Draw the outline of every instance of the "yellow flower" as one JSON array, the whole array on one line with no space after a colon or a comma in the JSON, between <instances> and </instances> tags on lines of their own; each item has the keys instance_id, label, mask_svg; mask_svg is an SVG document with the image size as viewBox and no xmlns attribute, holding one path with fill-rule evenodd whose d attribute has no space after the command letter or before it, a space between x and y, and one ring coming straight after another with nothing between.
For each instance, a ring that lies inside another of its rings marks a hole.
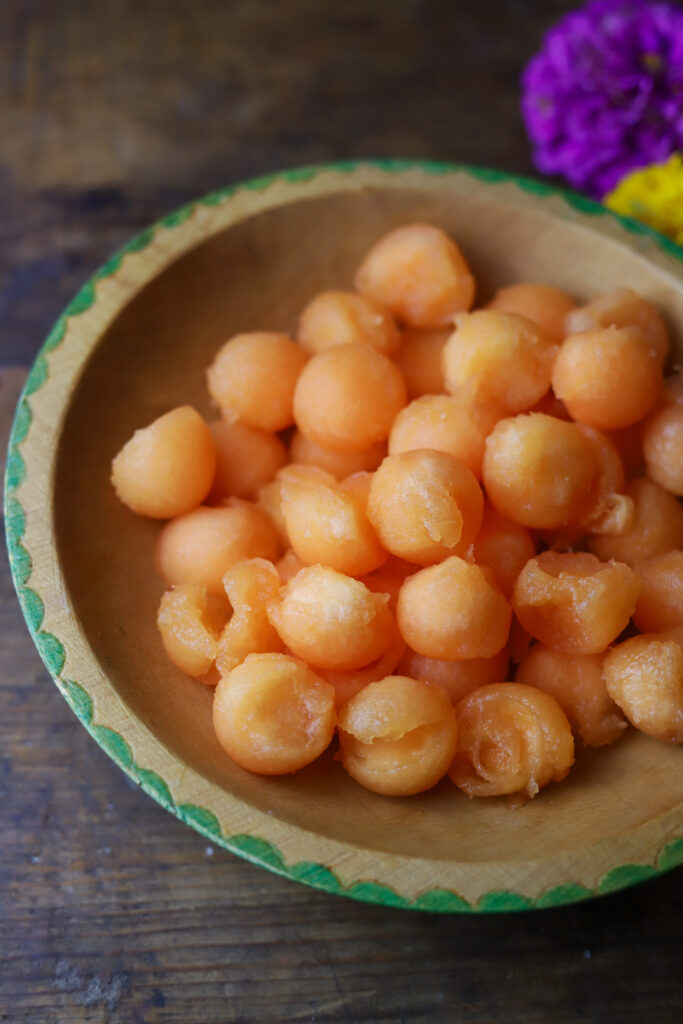
<instances>
[{"instance_id":1,"label":"yellow flower","mask_svg":"<svg viewBox=\"0 0 683 1024\"><path fill-rule=\"evenodd\" d=\"M613 211L640 221L672 239L683 247L683 158L681 154L675 154L662 164L654 164L632 172L625 176L603 200L604 204Z\"/></svg>"}]
</instances>

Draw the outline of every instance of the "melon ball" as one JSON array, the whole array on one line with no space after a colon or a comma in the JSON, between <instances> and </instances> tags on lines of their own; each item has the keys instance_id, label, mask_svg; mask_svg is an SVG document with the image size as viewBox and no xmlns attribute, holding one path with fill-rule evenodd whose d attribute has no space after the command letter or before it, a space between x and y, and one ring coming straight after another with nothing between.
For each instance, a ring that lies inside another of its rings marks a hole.
<instances>
[{"instance_id":1,"label":"melon ball","mask_svg":"<svg viewBox=\"0 0 683 1024\"><path fill-rule=\"evenodd\" d=\"M657 484L645 478L639 478L627 483L624 494L633 502L633 517L630 527L618 536L601 536L589 537L588 548L603 561L614 559L632 566L640 560L650 558L683 546L683 509L676 499Z\"/></svg>"},{"instance_id":2,"label":"melon ball","mask_svg":"<svg viewBox=\"0 0 683 1024\"><path fill-rule=\"evenodd\" d=\"M457 737L456 717L446 693L423 682L401 676L391 676L366 686L339 711L340 759L349 775L367 789L387 796L407 796L422 792L434 786L446 773L455 753Z\"/></svg>"},{"instance_id":3,"label":"melon ball","mask_svg":"<svg viewBox=\"0 0 683 1024\"><path fill-rule=\"evenodd\" d=\"M318 565L302 570L281 589L279 598L268 605L268 615L283 641L292 653L314 667L325 669L346 670L361 668L380 657L390 641L393 618L384 595L374 594L361 582L326 567Z\"/></svg>"},{"instance_id":4,"label":"melon ball","mask_svg":"<svg viewBox=\"0 0 683 1024\"><path fill-rule=\"evenodd\" d=\"M603 563L591 553L546 551L530 560L517 578L512 595L512 606L522 626L542 643L568 654L596 654L605 650L626 627L635 608L639 589L639 579L627 565L615 562Z\"/></svg>"},{"instance_id":5,"label":"melon ball","mask_svg":"<svg viewBox=\"0 0 683 1024\"><path fill-rule=\"evenodd\" d=\"M683 404L668 404L653 413L644 424L642 435L643 452L648 476L674 495L683 496Z\"/></svg>"},{"instance_id":6,"label":"melon ball","mask_svg":"<svg viewBox=\"0 0 683 1024\"><path fill-rule=\"evenodd\" d=\"M312 357L299 378L294 398L294 412L297 425L305 437L322 447L340 451L359 451L386 440L395 417L406 403L405 383L399 370L390 359L366 344L348 344L326 349Z\"/></svg>"},{"instance_id":7,"label":"melon ball","mask_svg":"<svg viewBox=\"0 0 683 1024\"><path fill-rule=\"evenodd\" d=\"M196 584L181 584L165 592L162 596L157 616L157 623L166 653L175 666L188 675L194 677L204 676L210 669L216 656L220 634L230 614L230 606L225 596L212 595L203 587Z\"/></svg>"},{"instance_id":8,"label":"melon ball","mask_svg":"<svg viewBox=\"0 0 683 1024\"><path fill-rule=\"evenodd\" d=\"M593 446L600 468L597 483L596 504L580 525L593 533L621 535L631 528L634 518L634 504L631 497L622 493L625 486L625 470L619 453L613 442L606 434L582 424L577 425Z\"/></svg>"},{"instance_id":9,"label":"melon ball","mask_svg":"<svg viewBox=\"0 0 683 1024\"><path fill-rule=\"evenodd\" d=\"M406 579L399 593L397 609L397 621L404 640L416 652L431 658L447 660L489 658L501 651L507 642L512 615L510 606L494 582L491 571L453 555L439 564L421 570Z\"/></svg>"},{"instance_id":10,"label":"melon ball","mask_svg":"<svg viewBox=\"0 0 683 1024\"><path fill-rule=\"evenodd\" d=\"M653 635L640 635L627 640L613 648L606 656L603 667L604 680L608 693L633 725L642 732L657 739L672 743L683 743L683 650L678 642Z\"/></svg>"},{"instance_id":11,"label":"melon ball","mask_svg":"<svg viewBox=\"0 0 683 1024\"><path fill-rule=\"evenodd\" d=\"M231 421L239 419L251 426L272 432L281 430L293 424L293 397L298 378L307 361L307 354L286 335L273 332L255 332L236 335L227 341L218 352L207 372L208 391L220 408L224 419Z\"/></svg>"},{"instance_id":12,"label":"melon ball","mask_svg":"<svg viewBox=\"0 0 683 1024\"><path fill-rule=\"evenodd\" d=\"M478 310L460 320L457 328L445 346L443 360L446 390L469 406L495 407L505 414L518 413L529 409L543 397L550 386L552 366L558 351L557 344L534 323L524 317L495 310Z\"/></svg>"},{"instance_id":13,"label":"melon ball","mask_svg":"<svg viewBox=\"0 0 683 1024\"><path fill-rule=\"evenodd\" d=\"M414 328L406 327L403 333L399 348L394 357L396 363L404 377L409 398L413 399L428 394L438 394L444 391L442 356L445 345L452 332L451 328L434 331L425 331Z\"/></svg>"},{"instance_id":14,"label":"melon ball","mask_svg":"<svg viewBox=\"0 0 683 1024\"><path fill-rule=\"evenodd\" d=\"M336 345L354 343L367 343L386 356L393 356L399 346L400 336L398 328L389 310L370 297L346 291L330 290L316 295L303 311L300 317L297 338L302 348L311 354Z\"/></svg>"},{"instance_id":15,"label":"melon ball","mask_svg":"<svg viewBox=\"0 0 683 1024\"><path fill-rule=\"evenodd\" d=\"M547 783L564 780L574 761L574 744L570 725L567 717L555 698L534 687L518 683L501 682L484 686L471 693L458 703L456 710L458 725L458 743L456 755L449 773L453 782L470 797L484 797L523 793L532 799Z\"/></svg>"},{"instance_id":16,"label":"melon ball","mask_svg":"<svg viewBox=\"0 0 683 1024\"><path fill-rule=\"evenodd\" d=\"M342 452L324 448L307 438L299 430L295 431L290 444L290 455L293 463L309 465L320 468L333 475L336 479L341 480L359 471L374 471L381 463L387 453L387 446L385 442L378 442L364 449Z\"/></svg>"},{"instance_id":17,"label":"melon ball","mask_svg":"<svg viewBox=\"0 0 683 1024\"><path fill-rule=\"evenodd\" d=\"M662 373L660 356L637 327L609 328L569 336L563 343L555 361L552 373L552 390L564 403L574 419L601 430L616 430L633 424L644 417L656 404L662 390Z\"/></svg>"},{"instance_id":18,"label":"melon ball","mask_svg":"<svg viewBox=\"0 0 683 1024\"><path fill-rule=\"evenodd\" d=\"M465 660L441 660L427 657L407 648L397 667L397 673L438 686L445 690L454 706L466 695L484 685L504 680L508 677L509 659L507 651L504 647L499 653L489 658L476 658Z\"/></svg>"},{"instance_id":19,"label":"melon ball","mask_svg":"<svg viewBox=\"0 0 683 1024\"><path fill-rule=\"evenodd\" d=\"M421 449L430 449L446 452L470 469L476 476L480 478L484 447L484 436L469 411L448 395L426 395L411 402L396 417L389 438L389 455Z\"/></svg>"},{"instance_id":20,"label":"melon ball","mask_svg":"<svg viewBox=\"0 0 683 1024\"><path fill-rule=\"evenodd\" d=\"M111 481L120 500L135 513L153 518L172 518L190 511L203 501L211 489L216 469L216 452L211 432L201 416L191 406L182 406L164 414L147 427L138 430L117 454L112 463Z\"/></svg>"},{"instance_id":21,"label":"melon ball","mask_svg":"<svg viewBox=\"0 0 683 1024\"><path fill-rule=\"evenodd\" d=\"M229 503L223 507L200 507L167 523L159 534L155 554L157 571L168 584L194 583L206 588L209 593L224 595L222 579L228 569L241 559L258 557L272 560L277 557L279 546L276 532L266 515L256 505L231 498Z\"/></svg>"},{"instance_id":22,"label":"melon ball","mask_svg":"<svg viewBox=\"0 0 683 1024\"><path fill-rule=\"evenodd\" d=\"M423 565L429 565L455 554L464 553L472 542L479 529L483 512L483 496L474 474L450 455L433 450L417 450L388 456L373 476L367 510L367 515L385 549L398 557Z\"/></svg>"},{"instance_id":23,"label":"melon ball","mask_svg":"<svg viewBox=\"0 0 683 1024\"><path fill-rule=\"evenodd\" d=\"M683 550L673 550L637 564L637 572L640 579L640 590L634 614L634 622L642 632L658 632L672 627L683 626Z\"/></svg>"},{"instance_id":24,"label":"melon ball","mask_svg":"<svg viewBox=\"0 0 683 1024\"><path fill-rule=\"evenodd\" d=\"M317 669L317 673L335 688L335 700L337 709L341 708L367 685L385 678L393 673L402 657L406 647L395 622L392 622L389 640L386 648L379 658L358 669L347 670Z\"/></svg>"},{"instance_id":25,"label":"melon ball","mask_svg":"<svg viewBox=\"0 0 683 1024\"><path fill-rule=\"evenodd\" d=\"M239 421L230 422L219 420L209 424L216 449L217 465L211 496L213 500L231 496L250 499L256 497L259 490L273 479L278 470L287 463L287 451L277 435L248 425Z\"/></svg>"},{"instance_id":26,"label":"melon ball","mask_svg":"<svg viewBox=\"0 0 683 1024\"><path fill-rule=\"evenodd\" d=\"M286 583L302 569L307 567L305 563L300 559L292 549L289 549L275 564L282 583Z\"/></svg>"},{"instance_id":27,"label":"melon ball","mask_svg":"<svg viewBox=\"0 0 683 1024\"><path fill-rule=\"evenodd\" d=\"M230 758L243 768L259 774L274 775L293 773L311 763L327 748L334 734L336 719L333 688L296 659L280 653L250 654L243 663L221 678L216 688L213 707L213 724L219 742Z\"/></svg>"},{"instance_id":28,"label":"melon ball","mask_svg":"<svg viewBox=\"0 0 683 1024\"><path fill-rule=\"evenodd\" d=\"M385 563L372 573L363 576L362 580L372 592L386 594L389 599L389 608L395 613L400 588L407 577L418 571L418 566L391 555Z\"/></svg>"},{"instance_id":29,"label":"melon ball","mask_svg":"<svg viewBox=\"0 0 683 1024\"><path fill-rule=\"evenodd\" d=\"M249 654L282 652L283 646L282 641L267 617L266 606L277 597L281 583L279 574L273 563L259 557L238 562L227 571L223 579L224 588L234 613L222 630L216 653L216 666L221 676L225 675L244 661Z\"/></svg>"},{"instance_id":30,"label":"melon ball","mask_svg":"<svg viewBox=\"0 0 683 1024\"><path fill-rule=\"evenodd\" d=\"M567 335L613 327L618 328L635 327L640 330L662 363L669 351L669 342L665 325L660 315L653 304L628 288L620 288L610 293L596 297L586 305L569 312L565 324L565 331Z\"/></svg>"},{"instance_id":31,"label":"melon ball","mask_svg":"<svg viewBox=\"0 0 683 1024\"><path fill-rule=\"evenodd\" d=\"M381 238L366 256L356 274L355 285L359 292L373 298L389 308L400 322L419 328L434 329L448 325L456 313L470 309L474 300L475 282L463 255L457 245L439 228L425 224L412 224L397 228Z\"/></svg>"},{"instance_id":32,"label":"melon ball","mask_svg":"<svg viewBox=\"0 0 683 1024\"><path fill-rule=\"evenodd\" d=\"M473 551L475 562L491 569L502 592L509 599L517 577L527 563L536 554L536 544L529 530L512 520L500 515L490 503L486 501L481 527L475 538Z\"/></svg>"},{"instance_id":33,"label":"melon ball","mask_svg":"<svg viewBox=\"0 0 683 1024\"><path fill-rule=\"evenodd\" d=\"M576 307L573 299L560 289L548 285L526 282L508 286L498 290L486 308L519 315L537 324L550 339L558 345L565 338L564 326L567 316Z\"/></svg>"}]
</instances>

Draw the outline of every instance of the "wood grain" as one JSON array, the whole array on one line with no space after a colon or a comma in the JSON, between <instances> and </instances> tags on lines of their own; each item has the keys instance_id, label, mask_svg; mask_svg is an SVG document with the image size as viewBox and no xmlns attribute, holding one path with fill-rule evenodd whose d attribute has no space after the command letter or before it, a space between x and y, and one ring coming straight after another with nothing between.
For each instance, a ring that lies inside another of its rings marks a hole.
<instances>
[{"instance_id":1,"label":"wood grain","mask_svg":"<svg viewBox=\"0 0 683 1024\"><path fill-rule=\"evenodd\" d=\"M265 873L211 846L132 787L76 721L43 669L22 622L2 552L0 587L0 915L0 1021L36 1024L154 1024L158 1022L475 1022L679 1021L683 1011L680 978L683 871L590 904L530 915L446 918L388 910L321 895ZM1 448L19 383L52 321L76 288L117 245L159 215L196 195L247 175L312 160L358 155L407 155L470 160L527 172L531 168L517 108L517 75L547 26L574 3L484 0L467 6L429 0L391 3L237 2L4 0L0 10L0 396Z\"/></svg>"}]
</instances>

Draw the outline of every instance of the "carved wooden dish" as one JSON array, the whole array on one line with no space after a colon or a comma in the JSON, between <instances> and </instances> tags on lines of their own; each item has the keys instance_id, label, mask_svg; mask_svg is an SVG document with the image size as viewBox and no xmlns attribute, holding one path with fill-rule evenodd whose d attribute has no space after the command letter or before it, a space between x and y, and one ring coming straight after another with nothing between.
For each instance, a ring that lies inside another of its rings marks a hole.
<instances>
[{"instance_id":1,"label":"carved wooden dish","mask_svg":"<svg viewBox=\"0 0 683 1024\"><path fill-rule=\"evenodd\" d=\"M152 549L159 525L131 515L116 499L109 483L110 459L134 430L173 406L189 402L208 413L204 371L215 350L232 333L256 328L293 330L297 313L318 289L348 285L361 256L382 231L411 220L433 221L456 237L476 273L482 301L500 284L527 279L557 285L582 299L619 285L631 286L658 304L669 320L676 350L683 360L683 263L680 250L586 201L495 172L431 164L388 162L337 165L285 173L216 193L171 215L126 246L83 288L52 331L30 375L13 428L6 493L6 514L12 570L25 617L42 657L67 701L97 741L151 795L208 838L252 861L326 890L391 905L445 911L490 911L556 905L618 888L683 862L683 777L681 751L632 731L612 749L583 752L567 780L517 811L500 799L470 801L447 781L423 796L388 800L361 789L328 756L294 777L263 778L242 771L223 755L209 721L212 693L174 670L164 655L154 620L162 587L152 570Z\"/></svg>"}]
</instances>

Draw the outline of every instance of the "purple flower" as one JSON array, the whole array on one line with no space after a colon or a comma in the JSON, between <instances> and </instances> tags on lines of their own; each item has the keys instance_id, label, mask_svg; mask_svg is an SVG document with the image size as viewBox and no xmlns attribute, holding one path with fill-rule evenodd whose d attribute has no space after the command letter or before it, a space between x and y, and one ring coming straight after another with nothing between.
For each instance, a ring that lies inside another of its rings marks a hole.
<instances>
[{"instance_id":1,"label":"purple flower","mask_svg":"<svg viewBox=\"0 0 683 1024\"><path fill-rule=\"evenodd\" d=\"M543 50L528 63L522 78L522 109L527 129L534 146L534 163L542 173L564 175L573 186L600 198L627 173L640 166L664 161L675 150L683 150L683 9L670 3L641 0L594 0L564 18L545 35Z\"/></svg>"}]
</instances>

